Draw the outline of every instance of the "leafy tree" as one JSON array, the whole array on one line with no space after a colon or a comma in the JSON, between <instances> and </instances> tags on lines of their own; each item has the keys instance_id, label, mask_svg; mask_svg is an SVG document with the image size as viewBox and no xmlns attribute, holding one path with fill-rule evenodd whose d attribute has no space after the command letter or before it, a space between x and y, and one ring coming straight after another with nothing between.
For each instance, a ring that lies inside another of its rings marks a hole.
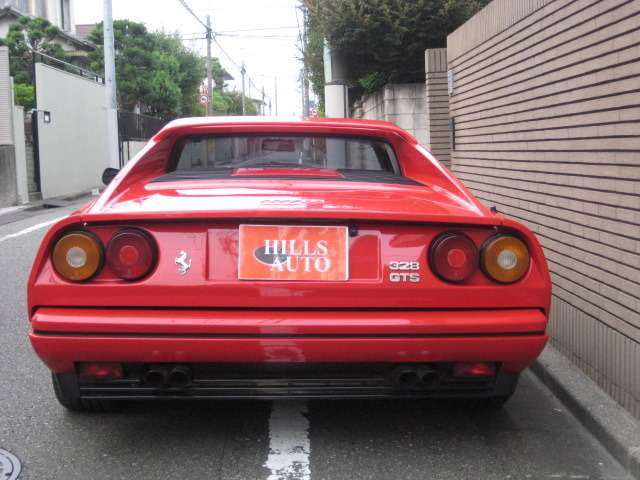
<instances>
[{"instance_id":1,"label":"leafy tree","mask_svg":"<svg viewBox=\"0 0 640 480\"><path fill-rule=\"evenodd\" d=\"M317 15L306 15L305 19L307 35L304 39L304 47L301 52L302 54L302 59L307 67L308 75L312 90L318 95L319 100L318 111L323 113L324 109L324 36L321 24Z\"/></svg>"},{"instance_id":2,"label":"leafy tree","mask_svg":"<svg viewBox=\"0 0 640 480\"><path fill-rule=\"evenodd\" d=\"M166 118L191 115L202 115L203 108L199 101L200 88L206 76L205 60L184 46L179 37L161 32L149 32L145 25L127 20L115 20L114 25L114 37L119 108L130 111L138 105L143 113ZM241 115L241 94L226 91L225 78L226 72L217 58L213 60L214 93L213 97L214 111L216 115ZM103 55L103 26L99 24L89 38L99 47L95 51L90 53L91 67L94 71L100 72L104 70ZM248 114L256 114L256 109L252 102L247 98L246 107Z\"/></svg>"},{"instance_id":3,"label":"leafy tree","mask_svg":"<svg viewBox=\"0 0 640 480\"><path fill-rule=\"evenodd\" d=\"M26 112L36 107L35 97L35 91L33 85L25 84L15 84L14 91L15 89L15 103L24 107Z\"/></svg>"},{"instance_id":4,"label":"leafy tree","mask_svg":"<svg viewBox=\"0 0 640 480\"><path fill-rule=\"evenodd\" d=\"M179 89L178 93L180 109L183 115L191 115L200 112L199 99L199 90L206 73L203 59L186 48L178 37L170 36L160 32L156 32L152 34L157 51L162 53L154 57L154 66L170 73Z\"/></svg>"},{"instance_id":5,"label":"leafy tree","mask_svg":"<svg viewBox=\"0 0 640 480\"><path fill-rule=\"evenodd\" d=\"M225 115L242 115L242 93L234 91L232 92L227 92L226 94L230 101L230 106ZM250 98L245 96L245 111L246 115L257 115L257 110L255 105Z\"/></svg>"},{"instance_id":6,"label":"leafy tree","mask_svg":"<svg viewBox=\"0 0 640 480\"><path fill-rule=\"evenodd\" d=\"M160 32L149 32L143 24L125 20L115 20L114 25L114 38L116 57L116 70L118 89L118 97L120 108L131 111L138 105L143 113L167 118L185 115L197 114L200 110L198 103L199 87L205 75L205 71L203 59L185 47L178 37ZM90 54L91 68L96 71L104 71L103 53L103 24L99 24L89 38L99 47Z\"/></svg>"},{"instance_id":7,"label":"leafy tree","mask_svg":"<svg viewBox=\"0 0 640 480\"><path fill-rule=\"evenodd\" d=\"M342 55L348 68L349 80L357 93L376 91L388 82L424 82L424 49L446 47L446 37L491 0L303 0L307 15L307 26L309 33L306 44L308 65L312 73L311 80L316 92L322 97L323 64L322 59L323 38L327 39L333 49Z\"/></svg>"},{"instance_id":8,"label":"leafy tree","mask_svg":"<svg viewBox=\"0 0 640 480\"><path fill-rule=\"evenodd\" d=\"M222 91L226 88L225 77L227 74L226 70L224 69L217 58L212 58L212 77L214 85L214 89Z\"/></svg>"},{"instance_id":9,"label":"leafy tree","mask_svg":"<svg viewBox=\"0 0 640 480\"><path fill-rule=\"evenodd\" d=\"M238 115L242 115L242 93L233 91L229 92L216 88L213 93L213 99L214 115L226 115L231 116ZM249 97L245 97L245 111L247 115L256 115L257 111L256 107Z\"/></svg>"},{"instance_id":10,"label":"leafy tree","mask_svg":"<svg viewBox=\"0 0 640 480\"><path fill-rule=\"evenodd\" d=\"M8 46L10 55L10 70L16 84L33 84L33 51L46 54L61 60L66 60L66 55L62 47L53 41L61 31L44 18L23 16L10 26L6 38L1 40L0 44Z\"/></svg>"}]
</instances>

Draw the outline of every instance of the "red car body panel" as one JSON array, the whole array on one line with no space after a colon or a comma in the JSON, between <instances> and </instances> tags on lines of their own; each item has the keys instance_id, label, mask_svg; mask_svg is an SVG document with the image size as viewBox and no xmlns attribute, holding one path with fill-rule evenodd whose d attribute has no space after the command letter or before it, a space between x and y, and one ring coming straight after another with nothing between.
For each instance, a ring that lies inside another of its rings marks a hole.
<instances>
[{"instance_id":1,"label":"red car body panel","mask_svg":"<svg viewBox=\"0 0 640 480\"><path fill-rule=\"evenodd\" d=\"M516 373L535 360L546 342L545 330L550 306L550 279L543 253L534 235L525 226L486 209L454 176L403 130L385 122L328 119L279 121L247 118L219 119L186 119L171 123L151 140L145 149L120 172L99 198L54 226L44 238L29 279L29 315L32 323L31 340L38 355L55 372L73 371L75 362L96 361L139 362L417 362L495 361ZM366 137L386 140L396 152L402 175L423 185L335 181L341 174L331 170L277 170L283 178L272 179L273 170L237 169L231 179L153 182L166 173L167 163L177 139L190 135L231 133L314 134ZM247 223L345 225L358 229L358 235L349 239L351 277L347 283L239 281L237 274L238 225ZM65 231L80 227L96 234L105 244L118 229L132 225L146 230L158 244L159 256L157 268L145 279L130 283L118 279L106 269L88 283L71 283L55 272L50 259L53 243ZM514 233L524 241L531 255L531 266L523 279L509 286L492 282L479 270L462 286L444 282L431 271L426 257L432 240L445 231L461 231L479 246L497 232ZM389 261L420 262L420 283L394 283L389 280ZM193 262L189 275L178 275L174 260L177 251L188 249Z\"/></svg>"},{"instance_id":2,"label":"red car body panel","mask_svg":"<svg viewBox=\"0 0 640 480\"><path fill-rule=\"evenodd\" d=\"M479 270L472 278L472 286L452 285L441 280L432 272L425 260L429 244L443 230L443 226L427 225L358 224L359 236L350 239L350 279L347 290L342 282L238 281L237 276L237 254L238 232L237 223L225 224L202 221L181 224L137 223L151 233L160 246L160 257L155 272L144 280L132 284L115 279L105 270L89 283L69 283L56 274L47 255L30 289L31 310L42 306L208 308L328 308L341 309L364 308L477 309L548 308L548 278L544 272L544 259L541 254L532 247L532 261L535 266L526 278L514 285L500 285L489 280ZM423 281L419 283L397 283L389 282L389 261L421 262L420 272ZM187 276L181 276L176 269L174 257L187 244L193 267ZM492 229L468 225L464 231L480 245L493 233ZM90 229L105 242L125 223L118 222L113 225L97 225ZM464 303L461 302L461 289L464 289ZM454 231L460 227L446 227Z\"/></svg>"},{"instance_id":3,"label":"red car body panel","mask_svg":"<svg viewBox=\"0 0 640 480\"><path fill-rule=\"evenodd\" d=\"M256 311L210 311L98 310L43 308L34 315L31 338L38 354L53 371L72 371L74 362L102 361L169 362L418 362L493 361L499 357L507 371L518 372L527 366L530 358L539 355L546 341L546 316L539 310L431 311Z\"/></svg>"}]
</instances>

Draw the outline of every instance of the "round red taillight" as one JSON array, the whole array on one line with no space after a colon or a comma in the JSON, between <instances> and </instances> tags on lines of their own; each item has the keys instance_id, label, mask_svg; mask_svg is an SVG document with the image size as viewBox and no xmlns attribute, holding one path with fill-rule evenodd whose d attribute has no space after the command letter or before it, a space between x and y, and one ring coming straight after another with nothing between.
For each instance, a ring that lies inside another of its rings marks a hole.
<instances>
[{"instance_id":1,"label":"round red taillight","mask_svg":"<svg viewBox=\"0 0 640 480\"><path fill-rule=\"evenodd\" d=\"M446 281L456 283L464 282L475 272L478 267L478 250L472 239L461 233L446 233L439 236L432 244L430 250L430 260L431 268L437 276Z\"/></svg>"},{"instance_id":2,"label":"round red taillight","mask_svg":"<svg viewBox=\"0 0 640 480\"><path fill-rule=\"evenodd\" d=\"M149 274L156 264L156 250L155 245L149 235L139 230L123 230L114 235L107 246L106 253L106 261L108 266L115 275L125 280L131 281L140 279Z\"/></svg>"}]
</instances>

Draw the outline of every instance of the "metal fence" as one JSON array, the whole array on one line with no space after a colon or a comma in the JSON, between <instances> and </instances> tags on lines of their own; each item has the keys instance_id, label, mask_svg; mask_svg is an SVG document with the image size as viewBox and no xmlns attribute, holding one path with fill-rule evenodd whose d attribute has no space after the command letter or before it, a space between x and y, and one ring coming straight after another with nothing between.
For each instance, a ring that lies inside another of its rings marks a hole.
<instances>
[{"instance_id":1,"label":"metal fence","mask_svg":"<svg viewBox=\"0 0 640 480\"><path fill-rule=\"evenodd\" d=\"M59 59L40 52L34 52L34 63L42 63L60 70L89 79L101 84L104 84L104 78L99 74L82 67Z\"/></svg>"},{"instance_id":2,"label":"metal fence","mask_svg":"<svg viewBox=\"0 0 640 480\"><path fill-rule=\"evenodd\" d=\"M121 141L146 141L152 137L165 126L168 121L150 116L129 112L118 112L119 137Z\"/></svg>"}]
</instances>

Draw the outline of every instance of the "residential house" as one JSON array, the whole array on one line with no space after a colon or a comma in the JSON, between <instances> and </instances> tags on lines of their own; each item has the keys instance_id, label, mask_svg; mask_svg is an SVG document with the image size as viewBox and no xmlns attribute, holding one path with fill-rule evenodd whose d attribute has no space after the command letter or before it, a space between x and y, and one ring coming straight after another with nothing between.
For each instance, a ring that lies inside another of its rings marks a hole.
<instances>
[{"instance_id":1,"label":"residential house","mask_svg":"<svg viewBox=\"0 0 640 480\"><path fill-rule=\"evenodd\" d=\"M88 52L95 50L95 45L87 40L80 38L76 35L76 26L73 14L73 0L0 0L0 38L5 38L11 25L16 22L18 18L25 15L41 17L46 19L61 30L56 40L66 52L69 57L75 57L74 63L86 67Z\"/></svg>"}]
</instances>

